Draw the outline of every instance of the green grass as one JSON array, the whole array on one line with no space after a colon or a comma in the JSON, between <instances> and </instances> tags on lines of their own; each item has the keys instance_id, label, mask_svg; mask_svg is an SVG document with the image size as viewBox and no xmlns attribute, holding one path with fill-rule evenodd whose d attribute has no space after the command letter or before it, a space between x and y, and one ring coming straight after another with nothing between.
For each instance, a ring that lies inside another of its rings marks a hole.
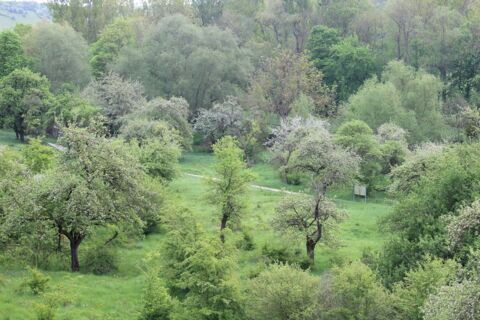
<instances>
[{"instance_id":1,"label":"green grass","mask_svg":"<svg viewBox=\"0 0 480 320\"><path fill-rule=\"evenodd\" d=\"M108 276L99 276L61 272L46 272L51 278L51 288L61 288L62 295L70 297L71 303L59 309L56 319L135 319L140 311L144 277L142 269L144 265L143 259L150 254L160 252L164 234L154 234L143 240L128 244L121 248L119 254L119 270L116 274ZM336 263L358 259L365 249L379 249L386 237L378 228L377 223L378 219L388 213L391 207L378 198L376 203L357 201L349 201L349 196L339 193L333 195L338 206L346 210L349 216L340 226L338 232L339 246L333 249L320 244L316 251L316 264L312 271L316 274L320 274ZM261 248L266 244L283 244L304 251L303 241L294 239L274 232L270 224L276 206L285 194L249 188L247 198L248 205L241 225L252 237L257 248L253 251L238 251L239 276L244 278L258 271L262 264L260 256ZM185 154L181 162L181 174L169 187L173 197L192 212L207 231L217 232L219 228L219 219L214 208L207 200L209 190L205 179L188 176L183 173L192 173L210 176L214 174L212 166L213 155L202 153ZM17 292L26 274L20 267L11 269L0 266L0 320L9 319L34 319L34 305L41 302L41 298L28 293ZM275 169L267 164L261 164L251 168L257 175L256 184L281 189L297 190L303 188L287 186L280 180ZM0 131L0 143L8 143L11 134ZM231 237L240 237L237 233ZM82 256L82 246L79 253Z\"/></svg>"},{"instance_id":2,"label":"green grass","mask_svg":"<svg viewBox=\"0 0 480 320\"><path fill-rule=\"evenodd\" d=\"M14 146L19 144L19 141L15 139L15 134L12 130L0 129L0 145Z\"/></svg>"}]
</instances>

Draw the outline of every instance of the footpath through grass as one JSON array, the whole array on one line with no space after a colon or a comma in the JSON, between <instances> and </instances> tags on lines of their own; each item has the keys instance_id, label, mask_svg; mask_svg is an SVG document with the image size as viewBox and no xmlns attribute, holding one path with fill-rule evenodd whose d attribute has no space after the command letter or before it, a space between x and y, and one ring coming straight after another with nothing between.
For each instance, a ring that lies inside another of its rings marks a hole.
<instances>
[{"instance_id":1,"label":"footpath through grass","mask_svg":"<svg viewBox=\"0 0 480 320\"><path fill-rule=\"evenodd\" d=\"M99 276L84 274L72 274L68 272L44 272L51 277L50 286L68 298L69 302L58 310L57 319L86 319L136 319L142 306L141 299L144 284L143 261L145 257L154 253L160 253L164 234L154 234L120 249L119 254L119 271L113 275ZM346 192L343 197L340 193L336 198L337 205L347 211L349 216L340 226L338 232L339 245L336 249L319 245L316 252L316 264L312 271L318 275L336 263L349 261L361 257L363 251L368 248L375 250L380 248L386 237L378 228L377 221L389 212L390 206L378 198L378 203L358 201L353 202ZM248 204L242 223L243 229L252 236L256 248L252 251L239 251L238 260L240 277L246 278L259 271L262 264L261 253L263 245L286 245L291 248L300 250L304 254L303 241L295 241L273 231L270 224L276 205L286 194L250 188L247 196ZM208 186L205 179L189 176L184 173L214 176L212 154L198 153L188 153L181 160L181 174L169 187L173 196L182 206L189 208L206 230L219 231L219 219L214 207L207 202ZM41 298L18 290L26 275L23 267L9 267L0 265L0 320L35 319L35 305L41 302ZM267 164L258 164L251 169L258 175L255 184L267 187L297 191L305 188L301 186L288 186L280 180L275 169ZM8 144L12 143L11 134L0 131L0 143ZM82 246L78 252L82 258Z\"/></svg>"}]
</instances>

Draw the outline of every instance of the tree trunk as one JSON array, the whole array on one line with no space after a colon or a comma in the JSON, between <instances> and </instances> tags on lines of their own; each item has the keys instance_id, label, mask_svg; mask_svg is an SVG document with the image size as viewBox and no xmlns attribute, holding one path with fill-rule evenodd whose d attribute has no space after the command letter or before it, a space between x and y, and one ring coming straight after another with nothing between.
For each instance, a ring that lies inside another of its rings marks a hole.
<instances>
[{"instance_id":1,"label":"tree trunk","mask_svg":"<svg viewBox=\"0 0 480 320\"><path fill-rule=\"evenodd\" d=\"M221 222L221 230L220 228L221 233L220 238L223 244L225 242L225 238L223 232L223 231L226 227L227 222L228 220L228 216L225 214L223 214Z\"/></svg>"},{"instance_id":2,"label":"tree trunk","mask_svg":"<svg viewBox=\"0 0 480 320\"><path fill-rule=\"evenodd\" d=\"M314 252L316 244L315 241L307 237L306 244L307 255L312 265L314 265Z\"/></svg>"},{"instance_id":3,"label":"tree trunk","mask_svg":"<svg viewBox=\"0 0 480 320\"><path fill-rule=\"evenodd\" d=\"M73 272L77 272L81 269L80 268L78 257L78 248L83 238L79 235L74 235L72 236L68 236L68 237L70 241L71 261L71 271Z\"/></svg>"}]
</instances>

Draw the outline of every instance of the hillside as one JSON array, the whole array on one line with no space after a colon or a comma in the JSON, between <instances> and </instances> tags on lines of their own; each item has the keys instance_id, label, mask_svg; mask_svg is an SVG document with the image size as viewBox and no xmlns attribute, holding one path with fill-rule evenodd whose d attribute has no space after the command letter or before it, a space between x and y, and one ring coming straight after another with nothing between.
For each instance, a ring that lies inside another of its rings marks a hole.
<instances>
[{"instance_id":1,"label":"hillside","mask_svg":"<svg viewBox=\"0 0 480 320\"><path fill-rule=\"evenodd\" d=\"M0 30L13 27L18 23L29 24L33 24L40 21L45 20L50 20L51 16L49 10L45 4L27 1L23 2L11 1L7 1L3 2L0 2Z\"/></svg>"}]
</instances>

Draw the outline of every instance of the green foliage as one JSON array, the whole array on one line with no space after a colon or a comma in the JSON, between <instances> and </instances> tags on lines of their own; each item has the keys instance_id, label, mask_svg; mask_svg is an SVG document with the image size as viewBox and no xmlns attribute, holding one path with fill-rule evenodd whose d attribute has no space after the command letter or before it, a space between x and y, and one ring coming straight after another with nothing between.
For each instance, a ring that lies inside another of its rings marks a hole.
<instances>
[{"instance_id":1,"label":"green foliage","mask_svg":"<svg viewBox=\"0 0 480 320\"><path fill-rule=\"evenodd\" d=\"M25 280L24 284L29 287L30 290L33 294L38 295L44 293L48 287L48 283L50 280L50 278L42 273L36 269L32 268L28 269L29 274L28 278Z\"/></svg>"},{"instance_id":2,"label":"green foliage","mask_svg":"<svg viewBox=\"0 0 480 320\"><path fill-rule=\"evenodd\" d=\"M354 120L343 123L337 130L336 135L336 142L345 148L353 151L361 158L360 169L358 180L367 185L370 189L374 189L378 187L378 179L382 168L381 165L381 157L382 155L380 145L369 126L364 122L360 120Z\"/></svg>"},{"instance_id":3,"label":"green foliage","mask_svg":"<svg viewBox=\"0 0 480 320\"><path fill-rule=\"evenodd\" d=\"M265 112L274 114L285 120L292 113L294 106L294 102L303 94L309 96L312 100L315 112L324 116L335 115L334 100L334 94L323 84L323 74L316 69L304 56L285 51L276 54L264 62L261 69L253 77L249 94L249 103L260 108Z\"/></svg>"},{"instance_id":4,"label":"green foliage","mask_svg":"<svg viewBox=\"0 0 480 320\"><path fill-rule=\"evenodd\" d=\"M132 152L138 159L147 174L166 182L173 180L178 175L178 160L181 154L181 150L177 144L172 138L166 137L162 139L148 139L143 141L139 144L136 140L131 140L130 147Z\"/></svg>"},{"instance_id":5,"label":"green foliage","mask_svg":"<svg viewBox=\"0 0 480 320\"><path fill-rule=\"evenodd\" d=\"M388 243L383 254L379 259L379 272L387 283L400 280L404 273L414 266L426 254L443 258L452 257L447 240L445 217L459 209L464 205L472 203L478 196L480 189L476 182L480 175L479 151L477 143L469 145L460 145L447 149L424 166L420 162L418 167L407 162L404 169L408 168L400 179L408 179L407 173L414 180L408 182L404 194L387 220L388 228L399 236L398 240ZM465 252L456 251L457 258L465 259ZM420 173L414 173L415 168L421 169Z\"/></svg>"},{"instance_id":6,"label":"green foliage","mask_svg":"<svg viewBox=\"0 0 480 320\"><path fill-rule=\"evenodd\" d=\"M151 270L147 273L146 282L146 286L143 297L143 307L139 319L142 320L168 320L172 319L171 316L174 306L174 301L169 294L168 291L163 282L158 276L159 270Z\"/></svg>"},{"instance_id":7,"label":"green foliage","mask_svg":"<svg viewBox=\"0 0 480 320\"><path fill-rule=\"evenodd\" d=\"M156 203L148 191L143 188L142 184L144 176L139 163L127 153L127 149L123 143L114 143L85 129L71 128L63 128L59 143L65 147L65 151L59 156L58 167L45 173L32 181L21 183L9 201L9 213L6 219L5 226L10 233L28 234L44 230L54 231L65 236L70 242L72 261L72 271L78 271L77 250L83 240L98 227L128 221L131 227L140 227L141 223L137 213L156 209ZM143 201L150 198L151 203ZM28 223L18 223L24 220Z\"/></svg>"},{"instance_id":8,"label":"green foliage","mask_svg":"<svg viewBox=\"0 0 480 320\"><path fill-rule=\"evenodd\" d=\"M40 139L31 139L26 147L22 149L22 153L25 160L25 164L27 165L29 169L36 173L42 172L52 167L55 157L55 153L53 147L43 145Z\"/></svg>"},{"instance_id":9,"label":"green foliage","mask_svg":"<svg viewBox=\"0 0 480 320\"><path fill-rule=\"evenodd\" d=\"M368 47L359 42L356 38L347 38L330 48L331 62L323 72L329 77L335 79L334 83L337 87L337 94L340 99L345 100L359 88L363 83L367 79L376 71L376 68L372 54Z\"/></svg>"},{"instance_id":10,"label":"green foliage","mask_svg":"<svg viewBox=\"0 0 480 320\"><path fill-rule=\"evenodd\" d=\"M478 282L470 281L465 281L461 283L453 283L452 285L442 287L437 294L430 296L423 309L424 317L425 320L472 320L477 319L480 315L480 307L478 302L480 301L480 287Z\"/></svg>"},{"instance_id":11,"label":"green foliage","mask_svg":"<svg viewBox=\"0 0 480 320\"><path fill-rule=\"evenodd\" d=\"M54 307L50 305L44 304L37 304L35 308L36 310L36 320L54 320L56 317L56 311Z\"/></svg>"},{"instance_id":12,"label":"green foliage","mask_svg":"<svg viewBox=\"0 0 480 320\"><path fill-rule=\"evenodd\" d=\"M162 272L165 276L172 293L181 300L179 309L174 318L179 319L197 319L201 320L214 319L243 319L243 313L240 294L236 284L230 279L234 264L228 249L215 235L206 235L190 216L183 213L176 213L171 218L168 224L168 232L163 253L164 258Z\"/></svg>"},{"instance_id":13,"label":"green foliage","mask_svg":"<svg viewBox=\"0 0 480 320\"><path fill-rule=\"evenodd\" d=\"M341 100L345 100L361 86L365 80L369 78L376 70L375 64L372 53L369 48L353 37L341 39L337 31L333 29L323 26L318 26L313 29L307 44L308 53L311 60L319 70L321 70L325 76L327 84L336 86L338 96Z\"/></svg>"},{"instance_id":14,"label":"green foliage","mask_svg":"<svg viewBox=\"0 0 480 320\"><path fill-rule=\"evenodd\" d=\"M49 118L49 126L51 130L57 125L64 126L68 126L72 124L82 127L87 127L92 124L94 119L99 116L101 112L100 108L90 103L85 99L74 93L72 93L66 90L56 95L54 104L49 110L47 114Z\"/></svg>"},{"instance_id":15,"label":"green foliage","mask_svg":"<svg viewBox=\"0 0 480 320\"><path fill-rule=\"evenodd\" d=\"M188 102L193 114L197 113L200 108L208 108L213 101L220 101L246 87L247 80L251 67L249 59L244 49L239 48L237 41L228 30L221 30L215 26L205 28L195 25L182 16L174 15L162 19L148 31L140 48L131 48L122 52L114 69L126 76L136 79L141 80L149 97L161 96L168 98L175 96L183 96Z\"/></svg>"},{"instance_id":16,"label":"green foliage","mask_svg":"<svg viewBox=\"0 0 480 320\"><path fill-rule=\"evenodd\" d=\"M334 267L331 272L322 279L320 293L320 305L319 309L320 313L319 319L390 319L390 298L388 293L381 284L372 270L360 262L355 262L341 267Z\"/></svg>"},{"instance_id":17,"label":"green foliage","mask_svg":"<svg viewBox=\"0 0 480 320\"><path fill-rule=\"evenodd\" d=\"M118 258L117 253L115 248L111 248L105 245L98 245L88 249L85 254L84 259L84 271L88 273L92 273L98 275L103 275L107 274L112 273L118 270Z\"/></svg>"},{"instance_id":18,"label":"green foliage","mask_svg":"<svg viewBox=\"0 0 480 320\"><path fill-rule=\"evenodd\" d=\"M212 203L216 205L219 211L221 219L221 231L231 224L236 225L240 222L240 218L244 210L244 197L248 183L253 180L254 176L246 169L246 165L242 158L243 154L236 141L232 136L225 136L216 143L213 147L215 158L215 170L217 174L217 179L211 179L211 188L210 199Z\"/></svg>"},{"instance_id":19,"label":"green foliage","mask_svg":"<svg viewBox=\"0 0 480 320\"><path fill-rule=\"evenodd\" d=\"M6 76L16 69L19 69L27 66L27 59L25 56L23 49L22 41L19 35L15 32L11 30L5 30L0 33L0 78Z\"/></svg>"},{"instance_id":20,"label":"green foliage","mask_svg":"<svg viewBox=\"0 0 480 320\"><path fill-rule=\"evenodd\" d=\"M184 150L190 150L192 143L192 127L188 120L190 115L189 106L186 100L182 98L173 97L168 100L157 97L134 111L128 118L126 122L121 129L122 133L129 139L135 138L140 141L147 138L154 138L162 136L163 124L172 129L178 137L175 137Z\"/></svg>"},{"instance_id":21,"label":"green foliage","mask_svg":"<svg viewBox=\"0 0 480 320\"><path fill-rule=\"evenodd\" d=\"M42 76L25 68L23 69L17 69L0 80L0 113L4 118L3 125L11 128L15 131L17 138L24 142L26 134L40 134L44 125L44 121L45 115L51 104L51 94L49 90L49 83L46 77Z\"/></svg>"},{"instance_id":22,"label":"green foliage","mask_svg":"<svg viewBox=\"0 0 480 320\"><path fill-rule=\"evenodd\" d=\"M382 81L378 82L376 79L368 80L356 94L350 97L348 104L348 112L350 116L364 121L375 130L385 123L392 122L406 129L409 133L407 138L410 143L417 143L428 140L439 140L445 136L446 125L440 110L441 105L440 96L442 85L439 79L421 70L417 71L401 62L392 61L386 67L382 75Z\"/></svg>"},{"instance_id":23,"label":"green foliage","mask_svg":"<svg viewBox=\"0 0 480 320\"><path fill-rule=\"evenodd\" d=\"M286 319L300 319L304 320L313 319L317 319L316 312L318 298L319 278L288 264L272 264L257 277L249 281L246 287L246 294L249 298L247 302L246 312L250 319L256 320L269 319L275 320Z\"/></svg>"},{"instance_id":24,"label":"green foliage","mask_svg":"<svg viewBox=\"0 0 480 320\"><path fill-rule=\"evenodd\" d=\"M443 261L439 259L427 258L415 268L407 272L403 281L396 284L393 292L395 299L395 304L401 318L406 319L423 319L421 308L429 296L436 294L441 287L446 285L455 280L457 271L460 266L452 260Z\"/></svg>"},{"instance_id":25,"label":"green foliage","mask_svg":"<svg viewBox=\"0 0 480 320\"><path fill-rule=\"evenodd\" d=\"M33 69L38 72L44 75L51 81L53 91L57 91L67 84L71 84L81 88L88 83L90 76L90 72L88 64L88 48L87 44L80 34L76 33L70 26L51 23L40 23L33 28L31 32L27 35L25 42L26 51L33 62Z\"/></svg>"},{"instance_id":26,"label":"green foliage","mask_svg":"<svg viewBox=\"0 0 480 320\"><path fill-rule=\"evenodd\" d=\"M133 3L115 0L99 1L94 1L87 6L80 0L72 0L67 2L60 0L54 0L48 3L48 7L52 15L54 22L59 23L68 24L72 26L76 31L81 33L86 40L90 43L95 41L99 33L118 16L125 15L133 12Z\"/></svg>"},{"instance_id":27,"label":"green foliage","mask_svg":"<svg viewBox=\"0 0 480 320\"><path fill-rule=\"evenodd\" d=\"M329 188L334 187L351 182L354 178L358 170L359 158L350 151L336 144L331 134L324 128L319 128L299 141L298 145L291 155L291 159L288 164L287 168L292 171L297 171L303 173L311 178L312 188L315 194L325 194Z\"/></svg>"},{"instance_id":28,"label":"green foliage","mask_svg":"<svg viewBox=\"0 0 480 320\"><path fill-rule=\"evenodd\" d=\"M92 50L90 63L94 77L100 77L107 73L108 67L113 63L120 53L121 49L134 43L135 39L135 34L132 25L133 21L121 18L119 18L105 27L99 35L97 41L92 44Z\"/></svg>"},{"instance_id":29,"label":"green foliage","mask_svg":"<svg viewBox=\"0 0 480 320\"><path fill-rule=\"evenodd\" d=\"M137 109L145 103L145 99L143 96L143 87L138 81L132 81L122 77L115 73L108 73L99 79L93 80L83 92L83 94L91 104L99 106L102 110L104 115L107 119L107 123L110 134L114 135L118 134L121 127L126 121L125 117Z\"/></svg>"}]
</instances>

